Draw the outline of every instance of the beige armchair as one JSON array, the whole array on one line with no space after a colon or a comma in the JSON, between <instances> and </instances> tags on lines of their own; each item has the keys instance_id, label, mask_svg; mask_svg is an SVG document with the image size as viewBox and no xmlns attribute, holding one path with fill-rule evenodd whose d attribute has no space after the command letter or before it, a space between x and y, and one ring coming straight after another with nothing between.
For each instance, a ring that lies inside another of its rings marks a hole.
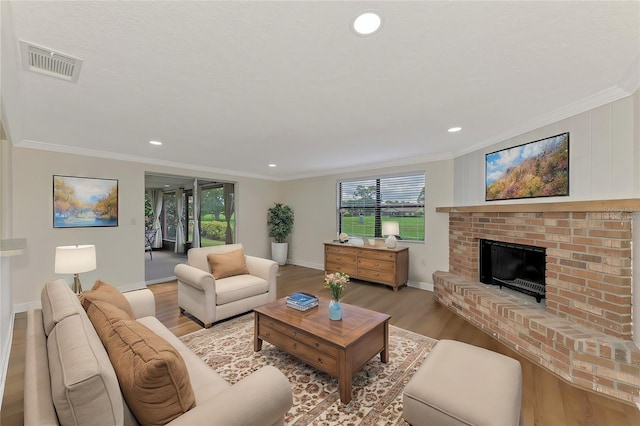
<instances>
[{"instance_id":1,"label":"beige armchair","mask_svg":"<svg viewBox=\"0 0 640 426\"><path fill-rule=\"evenodd\" d=\"M251 310L276 299L276 291L278 264L272 260L251 256L244 256L248 273L215 279L208 262L207 255L212 254L226 254L243 248L242 244L232 244L220 246L199 248L193 248L188 251L188 264L177 264L174 270L178 283L178 305L182 312L186 311L202 322L205 327L210 327L213 323Z\"/></svg>"}]
</instances>

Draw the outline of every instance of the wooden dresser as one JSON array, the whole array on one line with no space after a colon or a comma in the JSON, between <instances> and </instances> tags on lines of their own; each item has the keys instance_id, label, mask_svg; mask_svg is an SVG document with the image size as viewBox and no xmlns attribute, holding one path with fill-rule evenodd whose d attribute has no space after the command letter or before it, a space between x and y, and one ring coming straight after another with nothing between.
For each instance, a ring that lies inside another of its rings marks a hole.
<instances>
[{"instance_id":1,"label":"wooden dresser","mask_svg":"<svg viewBox=\"0 0 640 426\"><path fill-rule=\"evenodd\" d=\"M396 292L400 286L406 285L408 277L409 252L407 247L398 247L391 249L384 247L358 246L336 243L325 243L325 273L342 272L353 278L391 286Z\"/></svg>"}]
</instances>

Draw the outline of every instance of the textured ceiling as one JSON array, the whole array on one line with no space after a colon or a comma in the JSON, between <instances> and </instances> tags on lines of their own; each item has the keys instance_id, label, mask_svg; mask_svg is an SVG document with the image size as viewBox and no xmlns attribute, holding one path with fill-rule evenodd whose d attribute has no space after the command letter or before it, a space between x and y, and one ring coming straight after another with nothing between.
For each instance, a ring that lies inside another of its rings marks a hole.
<instances>
[{"instance_id":1,"label":"textured ceiling","mask_svg":"<svg viewBox=\"0 0 640 426\"><path fill-rule=\"evenodd\" d=\"M398 1L376 2L324 1L258 2L228 1L62 2L3 1L2 82L5 124L15 145L174 165L276 179L283 179L454 157L626 95L638 88L638 61L640 49L640 1L607 2L539 1ZM19 39L82 58L83 64L77 85L20 69ZM379 9L384 19L382 30L370 37L355 36L349 29L350 21L363 9ZM448 134L448 127L463 126L462 133ZM163 141L161 148L148 145L150 139Z\"/></svg>"}]
</instances>

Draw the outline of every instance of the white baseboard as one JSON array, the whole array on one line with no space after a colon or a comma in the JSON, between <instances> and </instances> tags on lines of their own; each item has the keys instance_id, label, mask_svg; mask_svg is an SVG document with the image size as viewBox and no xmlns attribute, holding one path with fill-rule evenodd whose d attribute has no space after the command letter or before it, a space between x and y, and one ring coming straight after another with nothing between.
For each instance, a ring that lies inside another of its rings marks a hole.
<instances>
[{"instance_id":1,"label":"white baseboard","mask_svg":"<svg viewBox=\"0 0 640 426\"><path fill-rule=\"evenodd\" d=\"M409 281L407 284L408 287L416 288L433 292L434 290L434 286L432 283L422 282Z\"/></svg>"},{"instance_id":2,"label":"white baseboard","mask_svg":"<svg viewBox=\"0 0 640 426\"><path fill-rule=\"evenodd\" d=\"M170 281L176 280L176 276L173 276L169 277L152 280L146 281L140 285L138 284L132 284L122 287L121 286L122 291L129 291L136 290L142 288L147 285L151 285L155 284L164 283Z\"/></svg>"},{"instance_id":3,"label":"white baseboard","mask_svg":"<svg viewBox=\"0 0 640 426\"><path fill-rule=\"evenodd\" d=\"M320 270L324 270L324 264L320 264L301 261L298 261L294 259L288 259L287 262L288 264L306 267L312 269Z\"/></svg>"},{"instance_id":4,"label":"white baseboard","mask_svg":"<svg viewBox=\"0 0 640 426\"><path fill-rule=\"evenodd\" d=\"M41 302L39 301L31 301L33 302L29 302L17 304L13 305L14 315L17 313L26 312L30 310L31 309L40 309L41 307Z\"/></svg>"}]
</instances>

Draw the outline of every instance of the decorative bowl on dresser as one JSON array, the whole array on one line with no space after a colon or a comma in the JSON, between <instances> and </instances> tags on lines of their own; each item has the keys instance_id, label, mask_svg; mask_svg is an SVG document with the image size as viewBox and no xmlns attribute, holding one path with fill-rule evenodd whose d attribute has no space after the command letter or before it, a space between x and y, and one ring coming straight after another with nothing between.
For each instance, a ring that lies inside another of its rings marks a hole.
<instances>
[{"instance_id":1,"label":"decorative bowl on dresser","mask_svg":"<svg viewBox=\"0 0 640 426\"><path fill-rule=\"evenodd\" d=\"M383 284L391 287L396 291L408 282L408 274L409 252L407 247L387 248L383 246L352 246L347 244L333 243L324 243L325 249L325 273L340 272L346 273L352 278Z\"/></svg>"}]
</instances>

